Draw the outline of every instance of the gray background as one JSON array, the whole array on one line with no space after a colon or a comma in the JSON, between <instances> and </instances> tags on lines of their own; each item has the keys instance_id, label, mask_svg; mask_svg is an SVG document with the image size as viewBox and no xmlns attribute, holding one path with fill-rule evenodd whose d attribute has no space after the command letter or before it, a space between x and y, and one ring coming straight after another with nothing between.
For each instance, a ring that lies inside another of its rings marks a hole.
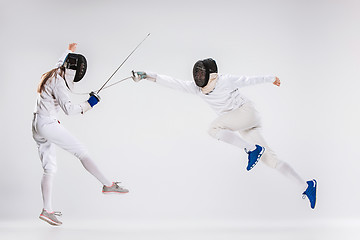
<instances>
[{"instance_id":1,"label":"gray background","mask_svg":"<svg viewBox=\"0 0 360 240\"><path fill-rule=\"evenodd\" d=\"M36 90L41 74L51 69L70 42L78 42L78 51L88 58L88 71L84 80L77 84L75 90L83 93L99 88L131 51L148 34L152 34L118 72L110 83L128 76L131 70L149 70L187 80L192 80L192 65L199 59L211 57L217 60L219 72L239 75L276 75L283 81L280 88L267 84L240 89L244 94L254 101L262 117L265 137L281 159L288 162L306 179L316 178L319 183L317 209L310 210L308 201L301 199L301 190L275 171L261 164L250 172L245 171L246 157L242 150L216 141L207 135L207 128L216 115L200 98L164 88L147 81L135 83L130 80L101 92L102 101L91 111L81 116L67 116L60 114L60 121L88 147L99 166L109 178L121 181L131 192L123 196L105 196L101 194L101 184L84 170L77 159L61 149L57 151L59 170L55 181L54 208L65 213L63 220L79 219L129 222L214 221L295 222L300 225L312 222L344 222L359 221L360 209L358 137L359 133L359 86L360 26L359 2L346 0L330 1L186 1L0 1L1 58L0 83L1 134L0 189L0 221L15 221L26 219L36 221L42 207L40 184L42 169L31 133L32 113L37 95ZM88 98L84 95L73 95L74 102L81 102Z\"/></svg>"}]
</instances>

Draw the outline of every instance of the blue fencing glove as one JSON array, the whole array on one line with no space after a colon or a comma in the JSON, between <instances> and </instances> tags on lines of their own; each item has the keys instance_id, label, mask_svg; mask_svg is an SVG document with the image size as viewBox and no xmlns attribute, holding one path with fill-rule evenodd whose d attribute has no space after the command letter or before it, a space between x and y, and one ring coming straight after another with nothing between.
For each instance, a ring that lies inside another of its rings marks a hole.
<instances>
[{"instance_id":1,"label":"blue fencing glove","mask_svg":"<svg viewBox=\"0 0 360 240\"><path fill-rule=\"evenodd\" d=\"M94 92L92 92L88 95L90 95L90 99L89 97L88 102L89 103L91 107L95 106L101 99L99 95L98 95Z\"/></svg>"}]
</instances>

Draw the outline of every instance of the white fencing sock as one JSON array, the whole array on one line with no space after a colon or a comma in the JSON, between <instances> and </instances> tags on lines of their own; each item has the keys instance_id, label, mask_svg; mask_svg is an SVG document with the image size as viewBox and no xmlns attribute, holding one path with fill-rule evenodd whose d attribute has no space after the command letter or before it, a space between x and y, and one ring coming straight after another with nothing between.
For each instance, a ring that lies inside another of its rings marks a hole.
<instances>
[{"instance_id":1,"label":"white fencing sock","mask_svg":"<svg viewBox=\"0 0 360 240\"><path fill-rule=\"evenodd\" d=\"M43 208L48 212L53 212L52 205L52 192L53 180L54 176L53 174L45 173L44 173L42 177L41 183L41 187L43 199Z\"/></svg>"},{"instance_id":2,"label":"white fencing sock","mask_svg":"<svg viewBox=\"0 0 360 240\"><path fill-rule=\"evenodd\" d=\"M230 130L226 129L220 129L216 134L216 139L220 140L224 142L228 143L240 148L246 149L246 151L251 151L256 149L256 146L253 144L251 144L246 141L242 138L236 133Z\"/></svg>"},{"instance_id":3,"label":"white fencing sock","mask_svg":"<svg viewBox=\"0 0 360 240\"><path fill-rule=\"evenodd\" d=\"M288 163L281 161L280 160L277 164L275 169L277 169L280 173L296 182L302 189L306 189L307 187L306 181L302 178L300 176Z\"/></svg>"},{"instance_id":4,"label":"white fencing sock","mask_svg":"<svg viewBox=\"0 0 360 240\"><path fill-rule=\"evenodd\" d=\"M99 180L103 185L110 186L112 185L112 181L111 183L102 173L91 158L90 157L85 155L80 158L79 158L81 162L85 169Z\"/></svg>"}]
</instances>

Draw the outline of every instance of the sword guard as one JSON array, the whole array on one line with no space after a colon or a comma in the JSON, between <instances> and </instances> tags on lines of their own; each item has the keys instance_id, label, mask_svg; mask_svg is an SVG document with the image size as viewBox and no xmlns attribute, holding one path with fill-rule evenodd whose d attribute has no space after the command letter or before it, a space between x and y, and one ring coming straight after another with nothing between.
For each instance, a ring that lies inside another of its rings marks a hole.
<instances>
[{"instance_id":1,"label":"sword guard","mask_svg":"<svg viewBox=\"0 0 360 240\"><path fill-rule=\"evenodd\" d=\"M101 99L99 95L93 91L88 94L91 96L93 96L100 102Z\"/></svg>"}]
</instances>

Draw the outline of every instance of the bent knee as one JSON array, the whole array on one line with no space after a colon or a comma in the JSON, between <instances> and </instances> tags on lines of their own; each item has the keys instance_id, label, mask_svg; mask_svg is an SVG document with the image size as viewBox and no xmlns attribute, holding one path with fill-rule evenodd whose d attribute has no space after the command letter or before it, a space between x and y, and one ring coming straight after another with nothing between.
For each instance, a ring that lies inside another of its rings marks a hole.
<instances>
[{"instance_id":1,"label":"bent knee","mask_svg":"<svg viewBox=\"0 0 360 240\"><path fill-rule=\"evenodd\" d=\"M216 139L218 139L218 134L221 129L221 128L214 126L210 126L210 128L208 130L208 134L212 137Z\"/></svg>"},{"instance_id":2,"label":"bent knee","mask_svg":"<svg viewBox=\"0 0 360 240\"><path fill-rule=\"evenodd\" d=\"M74 154L79 160L83 160L89 158L89 154L88 151L84 151L75 153Z\"/></svg>"},{"instance_id":3,"label":"bent knee","mask_svg":"<svg viewBox=\"0 0 360 240\"><path fill-rule=\"evenodd\" d=\"M274 154L270 152L266 152L267 150L266 146L265 149L265 151L262 157L261 158L262 162L266 165L271 168L273 168L275 169L278 165L280 161L281 160L278 160L277 156ZM268 149L268 150L272 151L269 149Z\"/></svg>"},{"instance_id":4,"label":"bent knee","mask_svg":"<svg viewBox=\"0 0 360 240\"><path fill-rule=\"evenodd\" d=\"M56 174L57 170L56 166L55 168L44 168L44 175L48 175L52 176Z\"/></svg>"}]
</instances>

